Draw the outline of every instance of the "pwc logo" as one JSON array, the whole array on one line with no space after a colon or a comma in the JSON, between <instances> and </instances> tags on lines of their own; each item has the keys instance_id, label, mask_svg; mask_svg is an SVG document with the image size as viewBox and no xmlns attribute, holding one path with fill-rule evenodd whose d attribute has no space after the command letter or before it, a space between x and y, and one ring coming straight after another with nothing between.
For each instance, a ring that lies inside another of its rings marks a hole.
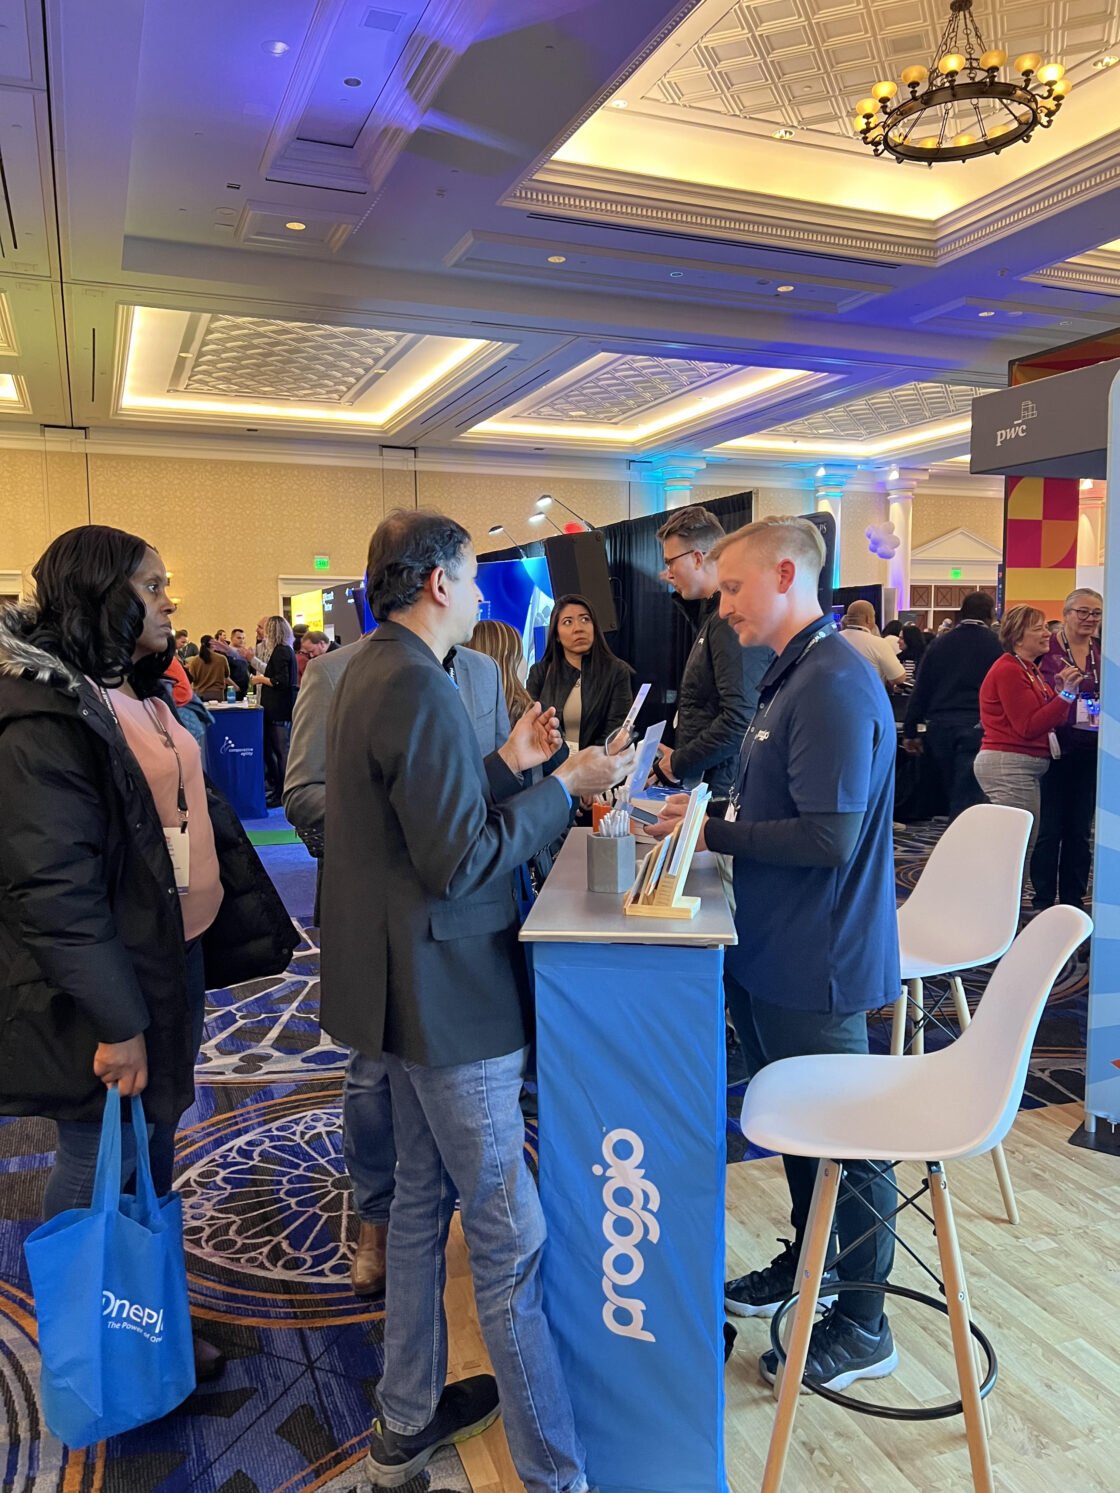
<instances>
[{"instance_id":1,"label":"pwc logo","mask_svg":"<svg viewBox=\"0 0 1120 1493\"><path fill-rule=\"evenodd\" d=\"M1025 399L1022 403L1019 421L996 432L996 440L997 448L1006 442L1026 436L1029 421L1037 417L1037 408L1033 401Z\"/></svg>"},{"instance_id":2,"label":"pwc logo","mask_svg":"<svg viewBox=\"0 0 1120 1493\"><path fill-rule=\"evenodd\" d=\"M606 1326L614 1334L652 1343L657 1339L644 1326L646 1306L642 1300L620 1294L618 1287L629 1288L637 1283L646 1267L639 1247L644 1243L658 1244L661 1226L655 1216L661 1201L658 1189L646 1179L641 1164L644 1158L644 1144L638 1135L630 1129L615 1129L605 1136L601 1151L608 1166L593 1165L593 1175L607 1177L601 1190L605 1211L601 1227L609 1246L602 1257L604 1304L601 1312ZM625 1221L625 1229L620 1235L619 1226ZM627 1154L618 1154L621 1145Z\"/></svg>"}]
</instances>

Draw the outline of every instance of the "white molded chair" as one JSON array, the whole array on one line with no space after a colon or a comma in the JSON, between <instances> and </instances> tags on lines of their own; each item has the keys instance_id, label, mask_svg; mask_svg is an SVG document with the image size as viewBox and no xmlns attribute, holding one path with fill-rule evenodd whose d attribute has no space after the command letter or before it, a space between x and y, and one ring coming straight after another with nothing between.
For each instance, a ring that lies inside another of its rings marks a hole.
<instances>
[{"instance_id":1,"label":"white molded chair","mask_svg":"<svg viewBox=\"0 0 1120 1493\"><path fill-rule=\"evenodd\" d=\"M776 1493L781 1484L799 1397L844 1160L920 1161L926 1167L975 1490L990 1493L994 1488L985 1419L971 1337L967 1290L943 1162L988 1153L1009 1133L1021 1100L1033 1041L1048 996L1061 967L1092 930L1091 920L1079 909L1059 905L1040 914L1023 930L995 970L975 1018L957 1042L935 1052L916 1056L836 1054L785 1059L765 1067L748 1086L742 1116L742 1130L751 1142L772 1151L821 1159L799 1264L800 1293L794 1309L786 1362L777 1382L778 1406L763 1483L763 1493Z\"/></svg>"},{"instance_id":2,"label":"white molded chair","mask_svg":"<svg viewBox=\"0 0 1120 1493\"><path fill-rule=\"evenodd\" d=\"M913 1052L923 1053L925 1012L923 979L949 974L952 998L962 1033L971 1019L959 971L987 965L1002 957L1013 941L1019 923L1024 862L1033 819L1025 809L989 804L970 806L942 833L911 895L897 912L903 989L893 1012L891 1053L900 1055L905 1049L908 1000L914 1024ZM997 1145L992 1154L1004 1206L1010 1224L1018 1223L1018 1211L1003 1148Z\"/></svg>"}]
</instances>

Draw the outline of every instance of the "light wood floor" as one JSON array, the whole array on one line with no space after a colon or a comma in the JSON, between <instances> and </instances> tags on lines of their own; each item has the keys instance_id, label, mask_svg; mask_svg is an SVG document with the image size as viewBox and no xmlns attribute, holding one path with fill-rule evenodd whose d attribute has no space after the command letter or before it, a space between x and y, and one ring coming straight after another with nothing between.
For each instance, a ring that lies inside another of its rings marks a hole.
<instances>
[{"instance_id":1,"label":"light wood floor","mask_svg":"<svg viewBox=\"0 0 1120 1493\"><path fill-rule=\"evenodd\" d=\"M992 1339L1000 1362L999 1380L989 1399L996 1486L1004 1493L1109 1493L1120 1488L1120 1159L1071 1147L1066 1142L1082 1118L1080 1108L1069 1104L1021 1113L1006 1146L1022 1218L1016 1229L1005 1222L990 1158L958 1164L949 1173L975 1319ZM862 1417L808 1396L801 1403L785 1485L789 1493L955 1493L972 1488L961 1420L899 1424ZM727 1373L727 1458L731 1493L758 1490L773 1413L773 1394L757 1377L756 1357L768 1344L768 1323L745 1321ZM902 1362L896 1376L867 1387L882 1402L904 1405L956 1398L947 1321L926 1307L887 1301ZM734 1165L728 1172L728 1274L739 1274L770 1259L776 1236L787 1234L788 1198L779 1161ZM449 1251L448 1313L451 1325L451 1378L485 1370L487 1361L475 1318L466 1250L457 1223ZM460 1450L475 1493L522 1493L499 1425ZM937 1252L928 1226L912 1211L904 1218L904 1237L934 1267ZM893 1279L920 1289L934 1289L916 1265L902 1254ZM918 1169L905 1169L902 1180L917 1180Z\"/></svg>"}]
</instances>

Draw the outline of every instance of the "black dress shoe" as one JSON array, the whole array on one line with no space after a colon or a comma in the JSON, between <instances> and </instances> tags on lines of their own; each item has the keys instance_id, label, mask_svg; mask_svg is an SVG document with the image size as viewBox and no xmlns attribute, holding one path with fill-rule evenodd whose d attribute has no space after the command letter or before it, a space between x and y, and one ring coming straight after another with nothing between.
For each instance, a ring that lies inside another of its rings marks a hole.
<instances>
[{"instance_id":1,"label":"black dress shoe","mask_svg":"<svg viewBox=\"0 0 1120 1493\"><path fill-rule=\"evenodd\" d=\"M211 1383L219 1379L224 1372L227 1360L223 1352L214 1345L195 1335L193 1339L196 1379L197 1384Z\"/></svg>"}]
</instances>

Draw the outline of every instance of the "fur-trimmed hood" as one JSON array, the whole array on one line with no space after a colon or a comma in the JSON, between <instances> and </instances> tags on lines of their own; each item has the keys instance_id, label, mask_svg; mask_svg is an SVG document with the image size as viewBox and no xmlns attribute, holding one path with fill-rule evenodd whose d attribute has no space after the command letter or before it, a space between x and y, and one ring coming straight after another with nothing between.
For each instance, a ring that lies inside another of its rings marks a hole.
<instances>
[{"instance_id":1,"label":"fur-trimmed hood","mask_svg":"<svg viewBox=\"0 0 1120 1493\"><path fill-rule=\"evenodd\" d=\"M83 682L82 675L54 655L30 642L27 635L32 629L37 615L34 608L27 606L10 606L0 610L0 679L9 678L46 685L63 694L76 697L80 694Z\"/></svg>"}]
</instances>

